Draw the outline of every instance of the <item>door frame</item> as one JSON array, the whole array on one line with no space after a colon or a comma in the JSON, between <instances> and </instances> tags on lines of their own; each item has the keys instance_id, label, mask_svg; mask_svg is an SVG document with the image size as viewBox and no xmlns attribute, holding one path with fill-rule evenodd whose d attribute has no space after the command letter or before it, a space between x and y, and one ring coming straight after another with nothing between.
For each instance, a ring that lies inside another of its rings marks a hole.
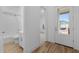
<instances>
[{"instance_id":1,"label":"door frame","mask_svg":"<svg viewBox=\"0 0 79 59\"><path fill-rule=\"evenodd\" d=\"M62 43L60 43L56 41L57 38L56 37L57 35L59 35L57 32L58 32L58 17L59 17L57 9L66 8L66 9L69 9L69 12L70 12L70 19L73 20L71 24L71 21L70 22L71 25L69 25L69 28L71 28L70 31L71 34L69 34L69 36L68 35L65 36L70 37L70 39L72 41L71 44L69 45L71 47L75 46L73 45L74 43L73 42L74 42L74 18L73 18L73 13L75 13L73 12L73 8L72 7L58 7L56 8L57 19L56 19L56 23L55 26L56 28L55 28L55 32L56 34L55 34L55 43L59 43L59 44L62 44ZM62 35L62 34L59 34ZM64 11L65 12L65 11ZM72 16L71 16L72 15ZM73 32L73 33L72 32ZM63 44L64 45L64 44ZM67 46L68 46L68 45Z\"/></svg>"}]
</instances>

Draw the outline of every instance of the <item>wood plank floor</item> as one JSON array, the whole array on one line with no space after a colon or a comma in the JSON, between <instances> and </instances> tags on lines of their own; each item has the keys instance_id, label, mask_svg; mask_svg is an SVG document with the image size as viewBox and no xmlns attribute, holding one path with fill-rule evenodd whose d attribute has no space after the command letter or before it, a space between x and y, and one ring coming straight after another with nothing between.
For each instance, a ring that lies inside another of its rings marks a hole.
<instances>
[{"instance_id":1,"label":"wood plank floor","mask_svg":"<svg viewBox=\"0 0 79 59\"><path fill-rule=\"evenodd\" d=\"M23 53L23 49L17 42L16 44L11 42L4 44L4 53Z\"/></svg>"},{"instance_id":2,"label":"wood plank floor","mask_svg":"<svg viewBox=\"0 0 79 59\"><path fill-rule=\"evenodd\" d=\"M45 42L44 44L34 51L32 52L35 53L79 53L79 51L67 46L62 45L60 44L48 42Z\"/></svg>"}]
</instances>

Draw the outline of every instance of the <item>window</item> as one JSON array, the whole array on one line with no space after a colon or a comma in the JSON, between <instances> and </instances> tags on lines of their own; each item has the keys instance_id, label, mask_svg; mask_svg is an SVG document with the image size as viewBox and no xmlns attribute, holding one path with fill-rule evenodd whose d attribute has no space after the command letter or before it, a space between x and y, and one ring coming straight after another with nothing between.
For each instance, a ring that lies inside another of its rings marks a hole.
<instances>
[{"instance_id":1,"label":"window","mask_svg":"<svg viewBox=\"0 0 79 59\"><path fill-rule=\"evenodd\" d=\"M69 25L70 18L69 20L69 14L70 14L68 10L67 12L63 12L59 13L58 24L58 29L59 33L63 34L67 34L67 36L70 32Z\"/></svg>"}]
</instances>

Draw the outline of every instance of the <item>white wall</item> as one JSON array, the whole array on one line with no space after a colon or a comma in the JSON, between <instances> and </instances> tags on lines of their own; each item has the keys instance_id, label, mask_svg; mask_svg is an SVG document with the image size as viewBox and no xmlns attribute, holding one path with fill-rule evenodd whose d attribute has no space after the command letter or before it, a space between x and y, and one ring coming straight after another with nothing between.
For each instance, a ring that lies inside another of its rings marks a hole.
<instances>
[{"instance_id":1,"label":"white wall","mask_svg":"<svg viewBox=\"0 0 79 59\"><path fill-rule=\"evenodd\" d=\"M56 28L55 30L56 17L57 17L56 14L56 7L54 7L50 6L52 7L47 7L48 13L48 17L47 15L48 21L47 20L48 24L48 41L53 42L54 42L55 36L55 32ZM76 7L72 7L72 16L74 19L74 23L72 25L73 29L72 27L73 31L72 35L71 37L72 37L73 40L74 38L73 48L74 46L74 48L79 50L79 7L78 6ZM73 37L72 36L74 35L74 37Z\"/></svg>"},{"instance_id":2,"label":"white wall","mask_svg":"<svg viewBox=\"0 0 79 59\"><path fill-rule=\"evenodd\" d=\"M19 13L19 9L15 7L9 7L5 6L7 7L0 7L0 11L1 9L0 14L0 33L3 32L5 32L6 35L14 35L18 33L19 27L19 21L18 20L19 16L18 15L17 17L18 13L15 13L18 11ZM15 16L15 15L16 15L17 16Z\"/></svg>"},{"instance_id":3,"label":"white wall","mask_svg":"<svg viewBox=\"0 0 79 59\"><path fill-rule=\"evenodd\" d=\"M47 25L48 29L47 28L48 31L48 41L53 42L54 42L55 36L55 30L56 18L57 17L56 14L56 7L52 6L48 6L47 9L48 12L47 15L48 13L47 18L48 27Z\"/></svg>"},{"instance_id":4,"label":"white wall","mask_svg":"<svg viewBox=\"0 0 79 59\"><path fill-rule=\"evenodd\" d=\"M25 42L24 47L25 45L24 49L24 52L31 52L40 45L40 9L39 8L41 7L31 6L29 7L24 7L24 44Z\"/></svg>"},{"instance_id":5,"label":"white wall","mask_svg":"<svg viewBox=\"0 0 79 59\"><path fill-rule=\"evenodd\" d=\"M74 48L79 50L79 7L77 6L78 7L74 7Z\"/></svg>"}]
</instances>

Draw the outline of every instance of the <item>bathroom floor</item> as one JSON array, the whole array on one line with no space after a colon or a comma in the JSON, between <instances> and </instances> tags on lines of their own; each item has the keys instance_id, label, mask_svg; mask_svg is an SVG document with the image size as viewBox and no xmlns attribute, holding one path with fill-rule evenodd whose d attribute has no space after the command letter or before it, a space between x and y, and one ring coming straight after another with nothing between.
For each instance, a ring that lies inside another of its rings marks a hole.
<instances>
[{"instance_id":1,"label":"bathroom floor","mask_svg":"<svg viewBox=\"0 0 79 59\"><path fill-rule=\"evenodd\" d=\"M15 44L14 42L10 42L5 44L4 45L4 52L7 53L23 53L23 48L21 46L20 47L18 43Z\"/></svg>"}]
</instances>

